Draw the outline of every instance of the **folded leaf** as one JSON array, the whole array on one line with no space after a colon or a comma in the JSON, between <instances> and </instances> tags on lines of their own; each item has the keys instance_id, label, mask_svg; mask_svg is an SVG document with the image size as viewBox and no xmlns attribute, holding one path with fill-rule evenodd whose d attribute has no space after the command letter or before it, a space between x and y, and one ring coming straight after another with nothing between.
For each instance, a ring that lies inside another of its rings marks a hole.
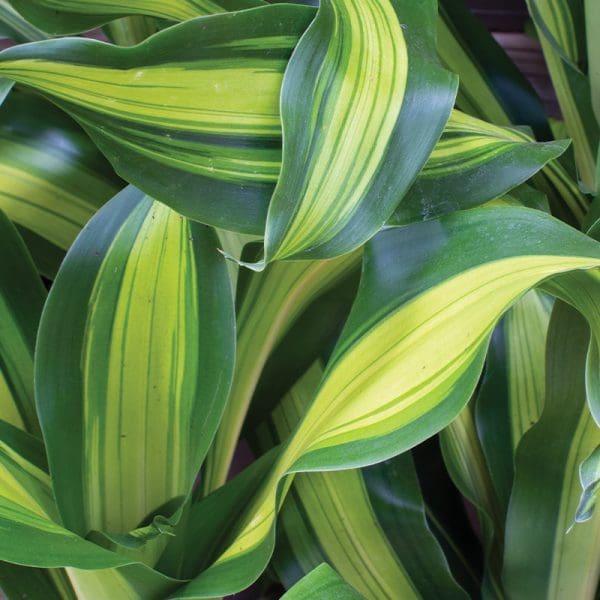
<instances>
[{"instance_id":1,"label":"folded leaf","mask_svg":"<svg viewBox=\"0 0 600 600\"><path fill-rule=\"evenodd\" d=\"M396 225L408 223L425 218L432 218L457 210L473 207L504 194L537 173L545 164L561 155L569 143L565 141L538 143L530 136L517 129L498 127L454 110L442 136L417 180L398 207L388 223Z\"/></svg>"},{"instance_id":2,"label":"folded leaf","mask_svg":"<svg viewBox=\"0 0 600 600\"><path fill-rule=\"evenodd\" d=\"M584 321L573 309L559 302L553 311L548 338L546 373L546 396L544 410L540 419L524 436L517 450L515 466L515 480L506 525L506 545L503 577L508 598L570 597L585 599L595 597L600 566L600 514L595 514L591 521L567 531L574 519L581 492L577 476L578 466L600 443L600 431L587 410L584 371L589 330Z\"/></svg>"},{"instance_id":3,"label":"folded leaf","mask_svg":"<svg viewBox=\"0 0 600 600\"><path fill-rule=\"evenodd\" d=\"M498 319L522 293L554 275L600 266L600 244L538 211L515 208L485 209L460 212L440 219L411 226L383 231L366 247L361 287L346 327L329 362L313 403L284 447L273 468L231 535L232 539L214 564L179 592L177 598L223 596L248 586L266 566L273 548L275 515L288 484L279 484L288 473L319 470L337 470L377 463L408 449L446 426L460 411L471 396L479 378L488 339Z\"/></svg>"},{"instance_id":4,"label":"folded leaf","mask_svg":"<svg viewBox=\"0 0 600 600\"><path fill-rule=\"evenodd\" d=\"M212 491L225 482L246 414L260 375L268 357L280 340L311 302L331 288L359 266L362 252L358 251L330 261L302 261L270 265L263 273L253 273L247 283L237 315L237 338L236 369L229 399L205 468L203 484L205 491Z\"/></svg>"},{"instance_id":5,"label":"folded leaf","mask_svg":"<svg viewBox=\"0 0 600 600\"><path fill-rule=\"evenodd\" d=\"M406 453L393 460L364 470L350 470L342 472L298 474L282 508L281 524L286 541L278 540L274 566L283 583L291 587L301 573L307 573L321 562L327 562L349 583L367 598L466 598L465 594L453 580L442 552L426 523L423 501L411 456ZM257 442L264 450L288 437L312 400L322 374L322 367L316 362L295 385L273 412L271 418L257 430Z\"/></svg>"},{"instance_id":6,"label":"folded leaf","mask_svg":"<svg viewBox=\"0 0 600 600\"><path fill-rule=\"evenodd\" d=\"M46 292L39 277L26 247L14 226L0 209L0 254L3 258L0 262L0 419L36 435L40 434L34 402L33 377L33 357L37 330L42 310L46 297Z\"/></svg>"},{"instance_id":7,"label":"folded leaf","mask_svg":"<svg viewBox=\"0 0 600 600\"><path fill-rule=\"evenodd\" d=\"M123 178L186 216L227 229L263 234L268 203L280 169L280 137L279 96L284 70L293 49L314 14L314 9L298 6L280 5L195 19L161 31L138 46L123 48L83 38L52 40L10 48L0 54L0 75L31 86L47 95L80 123Z\"/></svg>"},{"instance_id":8,"label":"folded leaf","mask_svg":"<svg viewBox=\"0 0 600 600\"><path fill-rule=\"evenodd\" d=\"M169 517L188 494L217 427L229 391L234 357L234 320L231 291L224 259L217 251L217 238L209 228L189 221L130 186L110 202L87 225L67 255L51 291L40 326L36 358L36 398L57 499L63 521L72 531L85 535L91 529L117 534L137 528L145 518L161 510Z\"/></svg>"},{"instance_id":9,"label":"folded leaf","mask_svg":"<svg viewBox=\"0 0 600 600\"><path fill-rule=\"evenodd\" d=\"M371 3L356 3L349 0L330 0L321 4L316 18L300 41L286 70L281 99L284 144L281 174L270 205L267 219L264 260L257 268L272 260L333 257L350 251L364 243L382 227L423 165L440 135L451 110L456 89L456 79L430 60L434 50L435 4L429 0L417 4L403 0L376 0Z\"/></svg>"},{"instance_id":10,"label":"folded leaf","mask_svg":"<svg viewBox=\"0 0 600 600\"><path fill-rule=\"evenodd\" d=\"M266 4L261 0L125 0L117 4L110 0L10 0L14 7L31 23L45 31L60 35L83 32L102 25L115 18L136 14L150 15L174 21L183 21L197 16L255 7Z\"/></svg>"}]
</instances>

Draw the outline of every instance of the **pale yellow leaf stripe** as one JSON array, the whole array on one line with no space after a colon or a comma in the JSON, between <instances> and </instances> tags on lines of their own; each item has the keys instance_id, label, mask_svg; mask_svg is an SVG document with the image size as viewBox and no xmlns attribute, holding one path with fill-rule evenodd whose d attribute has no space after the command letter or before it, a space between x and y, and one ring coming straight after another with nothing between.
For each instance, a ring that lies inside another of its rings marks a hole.
<instances>
[{"instance_id":1,"label":"pale yellow leaf stripe","mask_svg":"<svg viewBox=\"0 0 600 600\"><path fill-rule=\"evenodd\" d=\"M348 222L356 210L380 167L403 103L408 72L408 52L398 16L389 0L373 0L369 2L346 1L328 2L337 34L330 37L327 54L313 93L319 113L313 112L310 128L317 128L312 134L315 145L307 162L302 199L272 259L277 259L296 254L326 239L332 239Z\"/></svg>"},{"instance_id":2,"label":"pale yellow leaf stripe","mask_svg":"<svg viewBox=\"0 0 600 600\"><path fill-rule=\"evenodd\" d=\"M197 277L191 245L189 222L161 203L154 202L149 210L142 202L128 220L142 218L121 275L122 260L117 249L123 248L130 230L121 230L115 238L99 273L91 296L82 363L85 384L84 401L85 504L89 526L101 530L125 532L137 527L141 518L157 508L167 499L185 495L189 481L185 448L190 448L189 425L195 400L195 382L191 376L198 368L198 336ZM114 306L114 314L108 322L113 329L107 331L106 306Z\"/></svg>"},{"instance_id":3,"label":"pale yellow leaf stripe","mask_svg":"<svg viewBox=\"0 0 600 600\"><path fill-rule=\"evenodd\" d=\"M278 482L304 454L350 442L377 438L414 422L440 402L467 368L502 313L525 291L549 276L562 272L599 266L600 261L592 258L556 256L520 256L490 262L462 273L424 292L381 320L352 346L328 370L313 404L284 451L261 491L253 500L236 539L216 562L222 563L256 547L270 531L276 514L275 500Z\"/></svg>"}]
</instances>

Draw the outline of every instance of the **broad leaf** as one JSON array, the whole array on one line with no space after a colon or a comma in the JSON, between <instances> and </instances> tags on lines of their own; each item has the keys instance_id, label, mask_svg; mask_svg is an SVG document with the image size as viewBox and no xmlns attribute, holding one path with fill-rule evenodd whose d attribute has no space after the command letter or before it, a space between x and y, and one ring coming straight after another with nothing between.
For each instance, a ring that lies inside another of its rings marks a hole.
<instances>
[{"instance_id":1,"label":"broad leaf","mask_svg":"<svg viewBox=\"0 0 600 600\"><path fill-rule=\"evenodd\" d=\"M300 6L278 5L247 11L198 18L164 30L136 47L122 48L87 39L52 40L11 48L0 54L0 74L36 88L73 116L86 130L120 175L147 193L189 217L227 229L262 234L269 200L280 169L281 126L279 112L279 96L284 70L294 46L314 15L314 10Z\"/></svg>"},{"instance_id":2,"label":"broad leaf","mask_svg":"<svg viewBox=\"0 0 600 600\"><path fill-rule=\"evenodd\" d=\"M461 598L467 597L453 580L442 552L426 524L425 509L411 455L404 454L391 461L363 470L350 470L342 472L298 474L282 508L281 518L282 538L278 542L274 565L284 584L291 586L301 574L307 573L321 562L327 562L347 581L367 598L395 597L410 598L432 597ZM265 449L287 438L310 404L322 374L322 367L316 362L293 387L272 414L271 418L257 430L258 443Z\"/></svg>"},{"instance_id":3,"label":"broad leaf","mask_svg":"<svg viewBox=\"0 0 600 600\"><path fill-rule=\"evenodd\" d=\"M178 592L178 598L222 596L246 587L265 568L273 548L275 515L289 483L279 484L287 474L303 471L347 469L380 462L413 446L447 425L461 410L473 392L481 372L486 345L497 320L521 294L555 274L600 266L600 246L594 241L538 211L515 208L485 209L467 211L417 225L384 231L367 247L363 277L357 300L312 403L293 435L284 445L271 472L253 498L225 548L212 566ZM564 285L577 297L577 291L565 281ZM440 347L440 338L452 342ZM370 357L368 366L363 362L366 355Z\"/></svg>"},{"instance_id":4,"label":"broad leaf","mask_svg":"<svg viewBox=\"0 0 600 600\"><path fill-rule=\"evenodd\" d=\"M168 517L188 494L217 427L229 390L233 364L234 332L232 296L224 260L217 251L217 238L209 228L190 222L131 186L105 205L83 231L67 255L48 298L40 328L36 358L36 398L57 499L63 522L72 530L85 536L91 528L117 535L137 528L144 519L162 509Z\"/></svg>"},{"instance_id":5,"label":"broad leaf","mask_svg":"<svg viewBox=\"0 0 600 600\"><path fill-rule=\"evenodd\" d=\"M434 51L435 3L430 0L418 4L404 0L375 0L370 3L356 3L349 0L331 0L321 4L316 18L300 41L287 68L282 91L283 154L281 174L270 205L267 219L264 261L254 268L260 268L270 260L333 257L350 251L364 243L382 227L426 161L449 116L456 90L456 79L432 61Z\"/></svg>"}]
</instances>

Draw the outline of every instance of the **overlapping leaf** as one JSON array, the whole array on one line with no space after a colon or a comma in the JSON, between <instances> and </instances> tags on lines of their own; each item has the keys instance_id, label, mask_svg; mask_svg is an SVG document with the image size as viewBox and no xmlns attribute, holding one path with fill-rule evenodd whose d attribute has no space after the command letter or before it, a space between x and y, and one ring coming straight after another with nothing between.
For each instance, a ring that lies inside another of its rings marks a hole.
<instances>
[{"instance_id":1,"label":"overlapping leaf","mask_svg":"<svg viewBox=\"0 0 600 600\"><path fill-rule=\"evenodd\" d=\"M291 586L301 573L307 573L322 561L328 563L357 590L367 598L425 598L429 597L464 598L464 594L453 580L440 547L426 525L425 510L411 456L406 454L393 460L362 471L355 470L333 473L298 474L282 508L281 525L286 542L278 540L274 566L284 584ZM266 449L287 438L310 404L322 374L322 367L316 362L293 387L273 413L271 418L257 430L258 444Z\"/></svg>"},{"instance_id":2,"label":"overlapping leaf","mask_svg":"<svg viewBox=\"0 0 600 600\"><path fill-rule=\"evenodd\" d=\"M279 96L284 70L292 51L314 14L314 10L302 6L278 5L242 12L217 15L192 20L161 32L136 47L122 48L87 39L52 40L6 49L0 59L0 74L31 86L48 95L78 121L125 179L187 216L228 229L262 234L269 200L280 169L281 127L279 113Z\"/></svg>"},{"instance_id":3,"label":"overlapping leaf","mask_svg":"<svg viewBox=\"0 0 600 600\"><path fill-rule=\"evenodd\" d=\"M73 531L85 535L91 528L120 535L138 527L143 520L163 509L168 517L188 494L218 424L229 389L233 360L233 313L231 291L223 258L217 253L217 239L207 227L191 223L134 188L128 188L105 206L83 231L66 258L50 294L40 328L36 358L37 406L45 437L56 497L64 523Z\"/></svg>"},{"instance_id":4,"label":"overlapping leaf","mask_svg":"<svg viewBox=\"0 0 600 600\"><path fill-rule=\"evenodd\" d=\"M60 260L81 229L98 209L118 191L122 185L112 171L110 166L78 126L44 99L15 91L4 103L0 112L0 207L14 223L19 226L38 266L46 276L55 274Z\"/></svg>"},{"instance_id":5,"label":"overlapping leaf","mask_svg":"<svg viewBox=\"0 0 600 600\"><path fill-rule=\"evenodd\" d=\"M253 274L241 294L242 298L237 317L237 338L236 369L231 391L225 411L207 461L203 484L205 491L212 491L225 482L240 432L261 372L270 354L283 336L307 307L317 296L321 295L359 266L361 253L357 252L329 261L301 261L290 263L281 262L270 266L262 273Z\"/></svg>"},{"instance_id":6,"label":"overlapping leaf","mask_svg":"<svg viewBox=\"0 0 600 600\"><path fill-rule=\"evenodd\" d=\"M10 0L13 6L30 22L44 31L56 34L66 34L77 33L94 28L116 18L135 14L150 15L174 21L183 21L197 16L250 8L264 5L263 0L127 0L117 3L107 0Z\"/></svg>"},{"instance_id":7,"label":"overlapping leaf","mask_svg":"<svg viewBox=\"0 0 600 600\"><path fill-rule=\"evenodd\" d=\"M434 52L435 2L412 3L404 0L377 0L371 3L357 3L346 0L332 0L321 4L317 16L298 45L286 71L282 93L282 115L284 146L281 174L269 208L265 238L265 258L256 268L274 259L327 258L348 252L364 243L382 227L427 159L445 124L454 100L456 82L454 77L430 60ZM308 95L307 101L297 102Z\"/></svg>"},{"instance_id":8,"label":"overlapping leaf","mask_svg":"<svg viewBox=\"0 0 600 600\"><path fill-rule=\"evenodd\" d=\"M586 74L580 68L585 59L584 38L583 4L560 0L552 4L537 0L528 0L529 12L535 24L569 135L573 138L576 162L580 179L587 192L597 193L599 172L598 154L600 138L600 128L593 111L590 81Z\"/></svg>"},{"instance_id":9,"label":"overlapping leaf","mask_svg":"<svg viewBox=\"0 0 600 600\"><path fill-rule=\"evenodd\" d=\"M578 598L594 598L598 581L600 548L600 513L584 525L577 525L567 532L574 519L581 492L578 479L578 466L595 449L600 440L600 430L591 417L586 402L586 389L584 371L589 330L584 321L572 308L558 302L552 316L548 338L546 393L544 410L539 421L523 437L516 454L515 481L506 524L506 545L503 576L508 596L516 598L546 597L555 598L567 595Z\"/></svg>"},{"instance_id":10,"label":"overlapping leaf","mask_svg":"<svg viewBox=\"0 0 600 600\"><path fill-rule=\"evenodd\" d=\"M38 324L46 296L45 290L25 245L14 226L0 209L0 253L2 257L0 261L0 419L39 436L40 431L35 410L33 382L33 358Z\"/></svg>"},{"instance_id":11,"label":"overlapping leaf","mask_svg":"<svg viewBox=\"0 0 600 600\"><path fill-rule=\"evenodd\" d=\"M282 494L290 483L280 487L279 482L290 472L352 468L381 461L415 445L450 422L468 401L478 380L489 335L500 315L524 292L552 275L600 266L600 248L597 243L537 211L514 208L471 210L414 226L384 231L368 246L360 291L345 329L326 370L315 399L293 435L283 447L273 467L213 565L179 592L176 598L207 597L231 593L248 585L264 568L272 552L274 520ZM453 342L440 348L439 338ZM364 355L371 357L368 365L364 364Z\"/></svg>"},{"instance_id":12,"label":"overlapping leaf","mask_svg":"<svg viewBox=\"0 0 600 600\"><path fill-rule=\"evenodd\" d=\"M364 597L357 592L347 583L330 567L326 564L322 564L314 569L308 574L291 589L282 596L282 600L300 600L308 598L318 598L322 600L359 600Z\"/></svg>"}]
</instances>

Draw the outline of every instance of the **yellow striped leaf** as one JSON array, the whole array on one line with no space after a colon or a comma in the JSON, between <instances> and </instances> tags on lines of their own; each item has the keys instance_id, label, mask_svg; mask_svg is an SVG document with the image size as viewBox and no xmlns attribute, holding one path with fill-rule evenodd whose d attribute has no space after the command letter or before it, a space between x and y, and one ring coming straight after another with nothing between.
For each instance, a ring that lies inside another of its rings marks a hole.
<instances>
[{"instance_id":1,"label":"yellow striped leaf","mask_svg":"<svg viewBox=\"0 0 600 600\"><path fill-rule=\"evenodd\" d=\"M63 34L77 33L94 28L116 18L131 15L149 15L173 21L184 21L198 16L257 7L266 4L261 0L126 0L122 2L111 0L10 0L13 6L30 22L44 31L54 34Z\"/></svg>"},{"instance_id":2,"label":"yellow striped leaf","mask_svg":"<svg viewBox=\"0 0 600 600\"><path fill-rule=\"evenodd\" d=\"M234 353L234 326L231 290L224 260L218 253L216 235L206 227L191 222L133 188L126 188L94 217L69 251L49 296L40 328L36 358L37 404L43 428L57 501L64 524L84 536L91 528L111 534L126 534L154 514L172 515L188 494L220 420L229 389Z\"/></svg>"},{"instance_id":3,"label":"yellow striped leaf","mask_svg":"<svg viewBox=\"0 0 600 600\"><path fill-rule=\"evenodd\" d=\"M48 96L83 126L120 175L147 193L189 217L227 229L263 235L269 199L280 170L281 132L279 97L284 70L293 48L315 13L311 8L299 6L279 5L248 11L197 18L160 32L138 46L122 48L87 39L52 40L10 48L0 55L0 75L33 87Z\"/></svg>"},{"instance_id":4,"label":"yellow striped leaf","mask_svg":"<svg viewBox=\"0 0 600 600\"><path fill-rule=\"evenodd\" d=\"M287 68L282 91L282 117L284 146L281 174L269 208L265 238L265 260L253 267L259 269L271 260L332 257L348 252L362 244L381 228L426 160L441 133L453 103L456 84L454 77L429 60L434 43L423 34L435 25L435 6L430 1L419 7L404 0L377 0L367 3L358 3L347 0L328 0L322 3L315 19L299 43Z\"/></svg>"},{"instance_id":5,"label":"yellow striped leaf","mask_svg":"<svg viewBox=\"0 0 600 600\"><path fill-rule=\"evenodd\" d=\"M366 249L361 287L350 316L309 409L281 451L270 473L255 496L213 565L176 594L176 598L194 598L231 594L249 584L262 571L272 553L274 519L289 482L279 484L289 472L347 469L379 462L411 447L444 427L458 414L472 394L480 375L488 339L498 319L522 293L555 275L600 267L600 244L538 211L515 208L486 209L460 212L438 220L381 232Z\"/></svg>"}]
</instances>

